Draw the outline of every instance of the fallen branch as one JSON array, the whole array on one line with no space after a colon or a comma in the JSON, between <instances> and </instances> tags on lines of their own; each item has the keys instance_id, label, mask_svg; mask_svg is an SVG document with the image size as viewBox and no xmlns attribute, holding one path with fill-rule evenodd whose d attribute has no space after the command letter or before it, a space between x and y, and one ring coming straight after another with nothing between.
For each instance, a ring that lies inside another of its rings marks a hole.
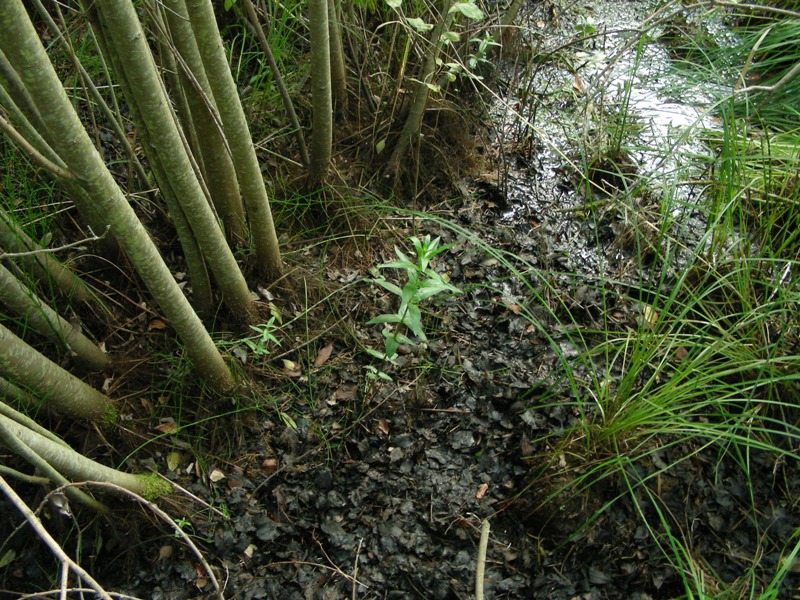
<instances>
[{"instance_id":1,"label":"fallen branch","mask_svg":"<svg viewBox=\"0 0 800 600\"><path fill-rule=\"evenodd\" d=\"M475 584L475 596L476 600L484 600L484 585L485 567L490 528L490 524L488 519L484 519L481 526L481 533L478 550Z\"/></svg>"},{"instance_id":2,"label":"fallen branch","mask_svg":"<svg viewBox=\"0 0 800 600\"><path fill-rule=\"evenodd\" d=\"M63 568L69 568L94 591L97 595L105 600L112 600L111 596L79 565L68 556L57 542L48 532L40 520L26 504L7 483L0 475L0 489L14 506L18 509L40 538L61 563Z\"/></svg>"}]
</instances>

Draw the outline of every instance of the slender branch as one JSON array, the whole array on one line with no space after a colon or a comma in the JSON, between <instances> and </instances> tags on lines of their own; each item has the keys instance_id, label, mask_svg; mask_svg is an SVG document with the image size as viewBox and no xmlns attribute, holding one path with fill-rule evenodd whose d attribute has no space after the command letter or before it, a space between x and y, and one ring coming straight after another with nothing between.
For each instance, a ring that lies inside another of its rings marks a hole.
<instances>
[{"instance_id":1,"label":"slender branch","mask_svg":"<svg viewBox=\"0 0 800 600\"><path fill-rule=\"evenodd\" d=\"M478 550L475 584L475 596L476 600L484 600L484 583L485 567L490 528L490 523L488 519L484 519L481 526L481 532Z\"/></svg>"},{"instance_id":2,"label":"slender branch","mask_svg":"<svg viewBox=\"0 0 800 600\"><path fill-rule=\"evenodd\" d=\"M49 478L30 475L26 474L1 464L0 465L0 473L24 482L30 484L46 486L52 483Z\"/></svg>"},{"instance_id":3,"label":"slender branch","mask_svg":"<svg viewBox=\"0 0 800 600\"><path fill-rule=\"evenodd\" d=\"M45 475L53 482L59 484L69 484L68 480L49 462L10 430L3 421L4 417L0 417L0 440L10 449ZM67 489L69 498L100 512L107 513L109 508L79 489Z\"/></svg>"},{"instance_id":4,"label":"slender branch","mask_svg":"<svg viewBox=\"0 0 800 600\"><path fill-rule=\"evenodd\" d=\"M46 596L60 594L63 592L81 594L91 592L93 591L88 588L73 587L64 589L51 590L22 595L18 597L18 600L40 600ZM141 600L139 598L125 594L116 592L108 592L108 595L117 600Z\"/></svg>"},{"instance_id":5,"label":"slender branch","mask_svg":"<svg viewBox=\"0 0 800 600\"><path fill-rule=\"evenodd\" d=\"M308 167L310 163L308 152L303 134L303 131L280 72L257 14L251 0L244 0L244 6L248 17L256 33L271 70L275 84L281 96L283 103L291 124L295 132L295 137L298 144L301 160L304 166Z\"/></svg>"},{"instance_id":6,"label":"slender branch","mask_svg":"<svg viewBox=\"0 0 800 600\"><path fill-rule=\"evenodd\" d=\"M73 571L99 596L105 600L112 600L110 596L91 575L67 555L57 542L49 533L39 519L28 506L15 492L0 475L0 489L14 506L18 509L43 542L47 545L51 552L60 560L62 564L66 565Z\"/></svg>"},{"instance_id":7,"label":"slender branch","mask_svg":"<svg viewBox=\"0 0 800 600\"><path fill-rule=\"evenodd\" d=\"M59 252L66 249L75 248L79 250L87 250L81 245L86 243L93 242L104 239L110 229L110 225L107 225L105 232L98 236L94 234L90 227L89 229L91 236L75 242L52 248L38 248L34 250L21 252L0 252L0 259L5 258L14 258L42 254Z\"/></svg>"},{"instance_id":8,"label":"slender branch","mask_svg":"<svg viewBox=\"0 0 800 600\"><path fill-rule=\"evenodd\" d=\"M14 144L26 152L31 158L35 162L58 178L62 179L71 180L75 178L72 172L57 165L44 156L25 139L6 119L0 116L0 128L11 140Z\"/></svg>"},{"instance_id":9,"label":"slender branch","mask_svg":"<svg viewBox=\"0 0 800 600\"><path fill-rule=\"evenodd\" d=\"M776 83L772 85L757 85L751 86L737 90L733 93L740 94L751 92L760 91L771 93L782 87L793 77L800 71L800 63L798 63Z\"/></svg>"},{"instance_id":10,"label":"slender branch","mask_svg":"<svg viewBox=\"0 0 800 600\"><path fill-rule=\"evenodd\" d=\"M177 522L155 504L130 490L109 482L91 481L87 482L66 484L55 490L51 493L57 492L64 488L75 486L84 486L107 488L124 495L128 496L138 503L146 507L167 523L174 531L190 548L206 571L219 599L224 600L224 595L219 583L210 566L198 548L187 534L182 529Z\"/></svg>"}]
</instances>

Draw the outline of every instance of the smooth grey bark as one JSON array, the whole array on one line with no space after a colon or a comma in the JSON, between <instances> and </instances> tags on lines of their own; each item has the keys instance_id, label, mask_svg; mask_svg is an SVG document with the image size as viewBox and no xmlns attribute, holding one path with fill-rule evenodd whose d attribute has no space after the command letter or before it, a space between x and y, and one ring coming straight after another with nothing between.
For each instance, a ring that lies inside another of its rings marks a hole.
<instances>
[{"instance_id":1,"label":"smooth grey bark","mask_svg":"<svg viewBox=\"0 0 800 600\"><path fill-rule=\"evenodd\" d=\"M286 87L263 28L251 0L244 0L245 10L258 38L262 49L267 59L276 87L280 94L291 125L295 132L295 138L297 142L302 164L308 169L310 161L303 131L296 113L290 96Z\"/></svg>"},{"instance_id":2,"label":"smooth grey bark","mask_svg":"<svg viewBox=\"0 0 800 600\"><path fill-rule=\"evenodd\" d=\"M74 54L72 48L51 16L40 0L32 0L39 14L55 37L58 42L64 46L65 50L70 56L93 100L105 117L108 124L114 131L117 140L130 161L133 169L145 190L150 187L148 178L141 163L132 148L120 122L110 108L92 80L88 72Z\"/></svg>"},{"instance_id":3,"label":"smooth grey bark","mask_svg":"<svg viewBox=\"0 0 800 600\"><path fill-rule=\"evenodd\" d=\"M171 37L180 60L176 67L179 80L187 101L189 113L186 120L193 122L198 141L198 148L204 167L206 182L213 202L224 224L229 238L241 243L248 241L244 209L230 152L224 139L218 112L191 26L184 0L163 0Z\"/></svg>"},{"instance_id":4,"label":"smooth grey bark","mask_svg":"<svg viewBox=\"0 0 800 600\"><path fill-rule=\"evenodd\" d=\"M75 377L32 348L0 323L0 374L13 383L18 383L35 392L37 396L56 411L76 418L111 422L115 420L116 412L109 399L101 393Z\"/></svg>"},{"instance_id":5,"label":"smooth grey bark","mask_svg":"<svg viewBox=\"0 0 800 600\"><path fill-rule=\"evenodd\" d=\"M100 371L108 365L109 359L95 344L69 323L58 315L55 311L18 280L11 272L0 264L0 301L10 308L17 315L24 318L26 325L52 342L66 349L92 370Z\"/></svg>"},{"instance_id":6,"label":"smooth grey bark","mask_svg":"<svg viewBox=\"0 0 800 600\"><path fill-rule=\"evenodd\" d=\"M18 439L61 474L74 481L97 481L113 483L146 498L152 498L172 490L170 484L150 474L136 475L119 471L96 462L68 447L54 442L0 414L0 419L5 430Z\"/></svg>"},{"instance_id":7,"label":"smooth grey bark","mask_svg":"<svg viewBox=\"0 0 800 600\"><path fill-rule=\"evenodd\" d=\"M25 409L35 410L41 403L34 398L28 393L6 379L0 376L0 400L5 400Z\"/></svg>"},{"instance_id":8,"label":"smooth grey bark","mask_svg":"<svg viewBox=\"0 0 800 600\"><path fill-rule=\"evenodd\" d=\"M186 264L187 275L192 288L192 305L204 318L214 313L214 300L210 279L200 247L177 199L171 181L165 173L160 162L154 158L149 165L155 178L160 194L167 206L169 217L176 230ZM141 144L149 156L156 157L156 151L152 147L146 124L141 117L127 78L116 52L116 45L109 43L107 34L94 6L85 2L85 13L91 24L97 45L101 52L112 65L117 83L123 91L124 96L131 98L128 108L134 122L138 124L137 134Z\"/></svg>"},{"instance_id":9,"label":"smooth grey bark","mask_svg":"<svg viewBox=\"0 0 800 600\"><path fill-rule=\"evenodd\" d=\"M307 186L312 190L318 188L326 178L332 154L332 131L333 127L330 48L328 0L308 0L308 11L311 51L312 124L310 163Z\"/></svg>"},{"instance_id":10,"label":"smooth grey bark","mask_svg":"<svg viewBox=\"0 0 800 600\"><path fill-rule=\"evenodd\" d=\"M265 185L239 95L229 67L210 0L188 0L186 4L197 43L213 95L218 108L226 139L229 145L237 177L244 202L260 271L270 279L276 279L283 270L279 246Z\"/></svg>"},{"instance_id":11,"label":"smooth grey bark","mask_svg":"<svg viewBox=\"0 0 800 600\"><path fill-rule=\"evenodd\" d=\"M341 0L327 0L329 19L330 57L330 61L332 96L335 108L335 114L339 120L346 114L347 106L346 71L341 29Z\"/></svg>"},{"instance_id":12,"label":"smooth grey bark","mask_svg":"<svg viewBox=\"0 0 800 600\"><path fill-rule=\"evenodd\" d=\"M109 41L116 46L116 55L125 74L131 97L128 102L135 102L150 142L149 146L156 156L150 158L159 162L182 208L225 303L241 322L250 322L254 317L255 310L249 289L204 193L185 148L161 80L133 4L124 1L96 4Z\"/></svg>"},{"instance_id":13,"label":"smooth grey bark","mask_svg":"<svg viewBox=\"0 0 800 600\"><path fill-rule=\"evenodd\" d=\"M67 297L83 303L90 301L91 295L85 283L70 270L61 263L50 253L45 252L22 231L8 213L0 208L0 255L3 251L19 254L14 260L23 266L24 270L35 275L40 279L47 280L60 292Z\"/></svg>"},{"instance_id":14,"label":"smooth grey bark","mask_svg":"<svg viewBox=\"0 0 800 600\"><path fill-rule=\"evenodd\" d=\"M103 216L149 290L184 344L199 373L218 391L226 392L234 388L234 381L219 351L172 275L146 231L113 179L75 112L41 44L20 0L4 0L0 5L0 48L8 56L40 111L45 125L51 133L53 148L71 170L76 174L88 196Z\"/></svg>"},{"instance_id":15,"label":"smooth grey bark","mask_svg":"<svg viewBox=\"0 0 800 600\"><path fill-rule=\"evenodd\" d=\"M40 427L34 423L33 427L13 417L9 417L4 409L0 409L0 442L25 460L48 478L53 484L60 485L68 483L67 479L52 465L43 458L17 435L19 428L27 430L33 438L40 442L39 446L44 443L62 447L66 451L70 447L53 436L43 434ZM74 488L68 488L64 491L70 499L84 504L96 510L107 512L108 508L81 490ZM4 408L9 408L1 403Z\"/></svg>"},{"instance_id":16,"label":"smooth grey bark","mask_svg":"<svg viewBox=\"0 0 800 600\"><path fill-rule=\"evenodd\" d=\"M430 92L428 85L432 83L433 76L437 67L437 63L442 47L441 36L448 31L456 14L449 12L454 0L445 0L440 19L432 31L428 49L414 92L411 105L402 131L399 136L392 154L386 166L388 174L396 179L400 170L400 164L406 157L410 145L419 139L422 121Z\"/></svg>"},{"instance_id":17,"label":"smooth grey bark","mask_svg":"<svg viewBox=\"0 0 800 600\"><path fill-rule=\"evenodd\" d=\"M47 429L41 426L28 416L14 409L9 405L0 401L0 414L41 435L48 438L55 443L68 447L67 443ZM3 390L7 388L14 388L21 394L26 394L12 384L0 378L0 398L4 398Z\"/></svg>"},{"instance_id":18,"label":"smooth grey bark","mask_svg":"<svg viewBox=\"0 0 800 600\"><path fill-rule=\"evenodd\" d=\"M0 49L0 87L2 91L0 95L0 103L8 112L14 124L29 144L45 157L59 167L66 168L50 146L49 134L38 110L23 83L4 53ZM79 203L79 210L84 221L96 232L101 233L104 228L104 223L91 204ZM78 187L70 180L59 181L72 198L80 193ZM115 244L112 235L104 238L104 247L109 254L113 254Z\"/></svg>"}]
</instances>

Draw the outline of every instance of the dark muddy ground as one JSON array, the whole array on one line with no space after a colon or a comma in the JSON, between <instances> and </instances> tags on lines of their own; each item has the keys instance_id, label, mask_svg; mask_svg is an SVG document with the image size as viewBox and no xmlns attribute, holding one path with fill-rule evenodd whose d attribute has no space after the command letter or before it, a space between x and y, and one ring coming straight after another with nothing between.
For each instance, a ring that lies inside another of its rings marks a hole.
<instances>
[{"instance_id":1,"label":"dark muddy ground","mask_svg":"<svg viewBox=\"0 0 800 600\"><path fill-rule=\"evenodd\" d=\"M368 380L364 367L373 363L361 346L380 347L379 327L364 324L391 305L392 299L367 281L369 267L392 258L388 253L367 265L331 260L324 276L326 291L338 290L336 300L310 314L330 328L305 349L306 323L298 322L281 330L286 350L294 339L302 349L286 356L294 365L283 364L277 351L258 367L249 366L257 397L269 393L279 410L251 412L191 428L138 452L128 465L132 469L156 468L218 511L187 498L161 503L192 535L228 598L323 599L465 599L474 597L479 528L485 518L491 523L484 584L486 598L598 599L603 598L675 598L685 594L681 576L658 546L668 543L645 526L657 522L656 505L693 552L696 567L724 581L759 588L758 573L776 571L781 550L799 524L797 465L754 453L748 457L752 488L747 486L733 458L689 442L667 447L631 467L638 475L690 456L631 496L622 479L608 479L578 494L556 492L589 466L563 455L550 465L544 461L554 437L575 423L574 398L538 403L538 390L560 372L557 350L567 359L575 352L564 329L532 296L524 281L571 316L564 321L590 326L600 310L613 311L620 326L637 321L639 308L624 288L594 291L575 278L582 254L620 253L614 238L625 215L613 212L602 224L551 209L556 201L569 203L571 179L532 151L509 147L504 155L516 168L512 178L539 193L537 203L509 212L516 200L496 182L465 180L464 195L441 216L549 274L546 289L535 272L517 261L525 276L512 279L506 266L452 228L430 220L407 225L409 234L439 236L452 247L435 264L464 295L431 304L426 313L431 334L427 347L405 349L397 367L386 368L392 382ZM64 517L47 508L45 523L107 590L152 599L210 598L215 595L206 571L189 549L146 510L119 501L111 520ZM8 539L18 558L0 571L0 588L7 597L57 586L57 563L25 530ZM126 418L151 430L158 425L157 397L130 401ZM8 537L20 520L4 501L0 529ZM326 263L319 246L303 254L307 265ZM796 598L797 572L785 584L780 598ZM550 3L541 4L532 18L554 19ZM275 292L274 303L290 314L293 300ZM35 506L42 492L17 486ZM528 308L548 329L538 329L523 314ZM211 413L197 406L183 408L197 419ZM133 449L138 434L134 427L122 436ZM597 227L602 226L609 245L598 247ZM80 448L82 431L69 440ZM544 202L542 189L550 190L551 203ZM773 550L753 557L756 547ZM577 243L581 253L563 251Z\"/></svg>"}]
</instances>

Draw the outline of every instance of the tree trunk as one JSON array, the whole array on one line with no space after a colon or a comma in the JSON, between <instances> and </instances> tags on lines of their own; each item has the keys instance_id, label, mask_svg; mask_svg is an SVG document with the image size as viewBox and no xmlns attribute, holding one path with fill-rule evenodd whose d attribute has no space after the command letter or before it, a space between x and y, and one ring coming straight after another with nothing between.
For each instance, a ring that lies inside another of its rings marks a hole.
<instances>
[{"instance_id":1,"label":"tree trunk","mask_svg":"<svg viewBox=\"0 0 800 600\"><path fill-rule=\"evenodd\" d=\"M69 323L63 319L49 306L43 302L32 292L15 278L12 273L0 264L0 300L15 313L23 318L27 326L54 343L68 350L92 370L99 371L105 368L109 361L107 355L102 352L100 348Z\"/></svg>"},{"instance_id":2,"label":"tree trunk","mask_svg":"<svg viewBox=\"0 0 800 600\"><path fill-rule=\"evenodd\" d=\"M73 481L98 481L112 483L135 493L147 499L152 499L170 492L172 488L171 484L153 474L136 475L122 472L96 462L61 444L55 442L31 430L12 420L0 415L3 428L22 442L59 472Z\"/></svg>"},{"instance_id":3,"label":"tree trunk","mask_svg":"<svg viewBox=\"0 0 800 600\"><path fill-rule=\"evenodd\" d=\"M277 278L282 270L280 251L264 182L236 85L232 77L215 19L213 8L210 0L188 0L186 4L197 43L213 95L220 113L225 135L229 145L246 209L260 271L271 279Z\"/></svg>"},{"instance_id":4,"label":"tree trunk","mask_svg":"<svg viewBox=\"0 0 800 600\"><path fill-rule=\"evenodd\" d=\"M39 110L45 125L51 133L53 148L72 172L76 174L89 197L103 216L151 293L182 340L197 369L218 391L226 392L234 388L234 381L213 341L188 302L146 231L112 177L77 116L30 21L20 0L3 0L0 4L0 48L11 60Z\"/></svg>"},{"instance_id":5,"label":"tree trunk","mask_svg":"<svg viewBox=\"0 0 800 600\"><path fill-rule=\"evenodd\" d=\"M151 162L158 161L183 210L210 270L223 295L223 300L237 318L243 322L250 322L254 315L254 305L248 287L213 213L188 156L160 79L142 28L132 4L125 2L97 3L100 18L109 39L116 47L116 55L127 79L130 103L136 103L143 127L146 131L149 142Z\"/></svg>"},{"instance_id":6,"label":"tree trunk","mask_svg":"<svg viewBox=\"0 0 800 600\"><path fill-rule=\"evenodd\" d=\"M198 150L203 162L207 185L213 202L224 224L229 237L241 244L248 242L244 209L229 148L224 139L218 112L192 30L184 0L164 0L164 5L172 39L180 59L176 65L181 87L184 91L190 113L186 116L194 125L199 145Z\"/></svg>"},{"instance_id":7,"label":"tree trunk","mask_svg":"<svg viewBox=\"0 0 800 600\"><path fill-rule=\"evenodd\" d=\"M432 83L432 79L437 67L437 61L442 49L441 36L448 30L454 19L454 13L448 12L454 0L445 0L442 14L437 25L432 31L429 48L424 61L422 70L415 88L411 106L402 131L387 165L387 173L396 179L400 170L400 163L406 158L410 144L419 140L422 122L430 92L428 85Z\"/></svg>"},{"instance_id":8,"label":"tree trunk","mask_svg":"<svg viewBox=\"0 0 800 600\"><path fill-rule=\"evenodd\" d=\"M336 118L340 120L346 115L347 105L346 71L341 30L341 0L327 0L329 17L330 61L332 96L334 101Z\"/></svg>"},{"instance_id":9,"label":"tree trunk","mask_svg":"<svg viewBox=\"0 0 800 600\"><path fill-rule=\"evenodd\" d=\"M106 396L75 377L33 349L4 326L0 324L0 373L13 383L20 384L35 392L46 404L62 414L67 414L75 418L112 422L116 419L116 410Z\"/></svg>"},{"instance_id":10,"label":"tree trunk","mask_svg":"<svg viewBox=\"0 0 800 600\"><path fill-rule=\"evenodd\" d=\"M332 100L328 0L308 0L308 8L311 50L312 122L312 136L308 188L313 190L319 187L325 180L331 159L332 147Z\"/></svg>"}]
</instances>

